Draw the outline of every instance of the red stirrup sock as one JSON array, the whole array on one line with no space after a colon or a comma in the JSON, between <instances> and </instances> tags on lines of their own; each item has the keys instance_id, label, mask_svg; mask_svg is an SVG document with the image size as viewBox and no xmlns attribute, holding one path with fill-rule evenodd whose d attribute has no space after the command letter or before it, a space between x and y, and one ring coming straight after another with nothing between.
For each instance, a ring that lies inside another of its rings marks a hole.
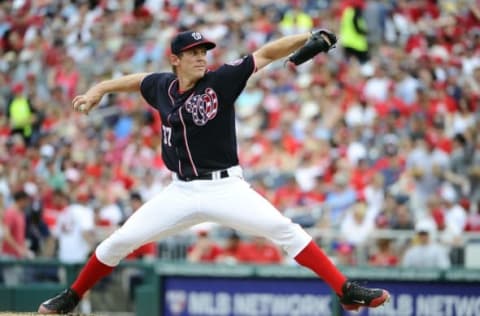
<instances>
[{"instance_id":1,"label":"red stirrup sock","mask_svg":"<svg viewBox=\"0 0 480 316\"><path fill-rule=\"evenodd\" d=\"M313 271L329 285L337 294L342 295L342 285L346 282L347 278L343 275L333 263L319 247L312 241L294 258L297 263L310 269Z\"/></svg>"},{"instance_id":2,"label":"red stirrup sock","mask_svg":"<svg viewBox=\"0 0 480 316\"><path fill-rule=\"evenodd\" d=\"M94 253L87 262L82 269L74 282L70 288L77 293L81 297L99 281L99 280L108 275L113 271L115 267L108 266L98 260L95 253Z\"/></svg>"}]
</instances>

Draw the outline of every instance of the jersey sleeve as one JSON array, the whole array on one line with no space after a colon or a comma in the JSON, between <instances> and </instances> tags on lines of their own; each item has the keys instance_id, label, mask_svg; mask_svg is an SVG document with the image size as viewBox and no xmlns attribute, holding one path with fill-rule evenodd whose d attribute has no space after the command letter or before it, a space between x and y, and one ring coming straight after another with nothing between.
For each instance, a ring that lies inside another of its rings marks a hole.
<instances>
[{"instance_id":1,"label":"jersey sleeve","mask_svg":"<svg viewBox=\"0 0 480 316\"><path fill-rule=\"evenodd\" d=\"M220 67L214 72L217 80L216 84L217 88L217 91L221 91L231 98L236 98L242 91L251 75L256 71L253 55L249 54L241 58L229 63L224 64Z\"/></svg>"},{"instance_id":2,"label":"jersey sleeve","mask_svg":"<svg viewBox=\"0 0 480 316\"><path fill-rule=\"evenodd\" d=\"M158 103L158 99L159 91L166 86L168 80L168 76L163 73L153 73L146 76L142 81L140 86L140 90L143 97L147 102L150 105L155 108L157 103Z\"/></svg>"}]
</instances>

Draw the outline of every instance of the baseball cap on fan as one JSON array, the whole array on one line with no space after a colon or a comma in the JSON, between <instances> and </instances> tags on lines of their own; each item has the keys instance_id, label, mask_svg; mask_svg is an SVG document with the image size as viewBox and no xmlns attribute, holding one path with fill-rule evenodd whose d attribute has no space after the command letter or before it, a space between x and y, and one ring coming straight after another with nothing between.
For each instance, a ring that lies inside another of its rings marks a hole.
<instances>
[{"instance_id":1,"label":"baseball cap on fan","mask_svg":"<svg viewBox=\"0 0 480 316\"><path fill-rule=\"evenodd\" d=\"M171 42L171 52L176 55L184 51L200 45L205 46L207 50L215 48L216 44L204 38L204 37L201 33L193 31L185 31L179 33L175 36Z\"/></svg>"}]
</instances>

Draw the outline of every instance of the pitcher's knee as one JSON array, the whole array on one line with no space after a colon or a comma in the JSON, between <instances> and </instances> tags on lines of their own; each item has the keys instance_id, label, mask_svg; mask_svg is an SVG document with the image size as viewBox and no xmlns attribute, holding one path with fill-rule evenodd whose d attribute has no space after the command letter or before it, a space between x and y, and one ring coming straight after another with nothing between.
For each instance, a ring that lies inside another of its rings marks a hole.
<instances>
[{"instance_id":1,"label":"pitcher's knee","mask_svg":"<svg viewBox=\"0 0 480 316\"><path fill-rule=\"evenodd\" d=\"M305 248L312 239L310 235L299 225L290 221L290 222L283 223L272 227L272 233L270 237L273 241L283 249L288 255L292 257L296 256L299 252Z\"/></svg>"},{"instance_id":2,"label":"pitcher's knee","mask_svg":"<svg viewBox=\"0 0 480 316\"><path fill-rule=\"evenodd\" d=\"M136 248L133 240L125 236L118 231L111 235L98 245L96 249L96 254L98 259L107 265L114 266L118 265L121 260L126 256L134 249Z\"/></svg>"}]
</instances>

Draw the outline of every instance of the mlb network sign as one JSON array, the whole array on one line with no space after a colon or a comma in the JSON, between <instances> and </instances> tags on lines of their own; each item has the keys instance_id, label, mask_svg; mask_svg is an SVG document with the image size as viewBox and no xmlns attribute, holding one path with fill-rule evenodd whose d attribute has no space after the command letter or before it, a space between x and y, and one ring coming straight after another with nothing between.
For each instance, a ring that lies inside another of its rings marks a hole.
<instances>
[{"instance_id":1,"label":"mlb network sign","mask_svg":"<svg viewBox=\"0 0 480 316\"><path fill-rule=\"evenodd\" d=\"M390 302L384 306L374 309L364 309L359 313L354 313L344 312L344 316L425 316L480 316L480 283L471 282L459 283L414 282L373 282L368 282L369 286L374 287L387 288L392 295Z\"/></svg>"},{"instance_id":2,"label":"mlb network sign","mask_svg":"<svg viewBox=\"0 0 480 316\"><path fill-rule=\"evenodd\" d=\"M164 279L163 316L225 316L230 315L253 316L333 316L335 310L332 306L337 303L335 299L332 303L331 291L325 284L317 279L274 279L204 278L192 278L168 277ZM391 301L384 306L374 309L364 309L356 313L341 311L341 316L480 316L480 282L450 282L446 283L426 282L408 282L400 281L382 282L372 281L367 283L369 287L387 288L391 294Z\"/></svg>"},{"instance_id":3,"label":"mlb network sign","mask_svg":"<svg viewBox=\"0 0 480 316\"><path fill-rule=\"evenodd\" d=\"M252 316L265 315L288 316L332 316L331 302L332 298L330 289L322 282L317 280L274 279L194 278L166 278L164 281L165 291L163 316L192 316L196 315L209 316L222 316L233 315Z\"/></svg>"}]
</instances>

